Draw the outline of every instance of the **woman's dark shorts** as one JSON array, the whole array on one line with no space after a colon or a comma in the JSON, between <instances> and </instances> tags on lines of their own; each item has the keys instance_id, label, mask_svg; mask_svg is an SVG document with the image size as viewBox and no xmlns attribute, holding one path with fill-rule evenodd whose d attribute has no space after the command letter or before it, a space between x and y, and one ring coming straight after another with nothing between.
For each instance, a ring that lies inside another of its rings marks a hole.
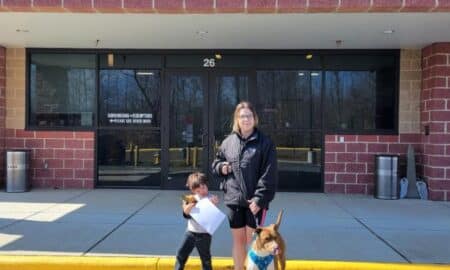
<instances>
[{"instance_id":1,"label":"woman's dark shorts","mask_svg":"<svg viewBox=\"0 0 450 270\"><path fill-rule=\"evenodd\" d=\"M227 216L229 221L230 227L230 228L235 229L242 228L248 226L252 228L256 228L258 223L259 226L260 225L264 209L262 209L258 212L256 216L253 215L248 207L244 207L233 205L227 205Z\"/></svg>"}]
</instances>

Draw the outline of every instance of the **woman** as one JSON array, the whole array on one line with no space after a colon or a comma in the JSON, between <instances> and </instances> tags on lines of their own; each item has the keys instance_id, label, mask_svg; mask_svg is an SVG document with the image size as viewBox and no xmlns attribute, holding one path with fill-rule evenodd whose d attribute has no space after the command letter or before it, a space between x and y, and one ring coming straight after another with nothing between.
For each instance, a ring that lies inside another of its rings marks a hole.
<instances>
[{"instance_id":1,"label":"woman","mask_svg":"<svg viewBox=\"0 0 450 270\"><path fill-rule=\"evenodd\" d=\"M224 202L228 208L228 217L233 239L233 247L232 252L235 270L243 270L246 253L246 245L251 243L253 230L263 222L265 211L268 207L269 203L274 197L277 181L277 161L275 147L271 140L257 129L258 117L252 105L248 102L241 102L236 107L234 113L232 133L223 141L212 165L214 174L224 179L220 187L225 191Z\"/></svg>"}]
</instances>

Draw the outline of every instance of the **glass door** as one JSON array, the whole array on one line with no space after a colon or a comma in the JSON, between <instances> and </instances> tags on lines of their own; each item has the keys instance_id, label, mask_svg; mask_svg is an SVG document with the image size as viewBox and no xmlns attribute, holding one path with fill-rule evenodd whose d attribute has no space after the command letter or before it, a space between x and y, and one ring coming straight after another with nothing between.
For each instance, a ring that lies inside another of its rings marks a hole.
<instances>
[{"instance_id":1,"label":"glass door","mask_svg":"<svg viewBox=\"0 0 450 270\"><path fill-rule=\"evenodd\" d=\"M97 185L105 187L125 186L142 187L159 187L161 182L161 159L160 155L161 143L160 123L161 105L160 74L159 70L122 68L101 68L99 74L99 124L96 141L97 151Z\"/></svg>"},{"instance_id":2,"label":"glass door","mask_svg":"<svg viewBox=\"0 0 450 270\"><path fill-rule=\"evenodd\" d=\"M249 72L231 71L218 71L210 73L210 91L211 95L210 103L209 132L213 136L210 136L210 149L209 164L211 164L217 152L218 148L222 142L231 131L232 129L233 116L234 110L237 104L242 101L251 101L249 91L251 82ZM214 181L214 177L210 177L211 181L210 186L214 189L218 189L219 183Z\"/></svg>"},{"instance_id":3,"label":"glass door","mask_svg":"<svg viewBox=\"0 0 450 270\"><path fill-rule=\"evenodd\" d=\"M164 143L167 147L163 147L164 155L168 165L167 177L164 183L164 188L171 189L185 189L185 183L188 175L195 171L208 172L209 165L208 156L208 90L207 72L202 72L188 71L184 72L176 71L170 71L166 73L166 97L168 106L166 106L167 131L163 139Z\"/></svg>"}]
</instances>

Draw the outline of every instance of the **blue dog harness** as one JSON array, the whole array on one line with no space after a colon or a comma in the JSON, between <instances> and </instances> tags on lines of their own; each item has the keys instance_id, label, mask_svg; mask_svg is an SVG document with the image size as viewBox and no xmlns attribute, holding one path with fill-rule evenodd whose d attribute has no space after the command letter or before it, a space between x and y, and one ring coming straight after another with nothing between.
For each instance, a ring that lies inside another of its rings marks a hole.
<instances>
[{"instance_id":1,"label":"blue dog harness","mask_svg":"<svg viewBox=\"0 0 450 270\"><path fill-rule=\"evenodd\" d=\"M272 254L267 256L261 257L263 256L259 256L252 250L254 249L250 249L248 255L250 258L257 266L259 270L266 270L269 264L273 261L274 257Z\"/></svg>"}]
</instances>

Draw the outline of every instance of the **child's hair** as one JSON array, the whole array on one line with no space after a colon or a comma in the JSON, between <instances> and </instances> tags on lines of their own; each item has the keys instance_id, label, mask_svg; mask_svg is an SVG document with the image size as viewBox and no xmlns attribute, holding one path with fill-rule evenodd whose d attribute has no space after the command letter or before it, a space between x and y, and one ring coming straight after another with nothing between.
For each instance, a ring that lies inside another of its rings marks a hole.
<instances>
[{"instance_id":1,"label":"child's hair","mask_svg":"<svg viewBox=\"0 0 450 270\"><path fill-rule=\"evenodd\" d=\"M191 190L193 190L200 187L202 185L207 185L207 178L205 174L198 172L194 172L190 174L187 179L186 186Z\"/></svg>"}]
</instances>

